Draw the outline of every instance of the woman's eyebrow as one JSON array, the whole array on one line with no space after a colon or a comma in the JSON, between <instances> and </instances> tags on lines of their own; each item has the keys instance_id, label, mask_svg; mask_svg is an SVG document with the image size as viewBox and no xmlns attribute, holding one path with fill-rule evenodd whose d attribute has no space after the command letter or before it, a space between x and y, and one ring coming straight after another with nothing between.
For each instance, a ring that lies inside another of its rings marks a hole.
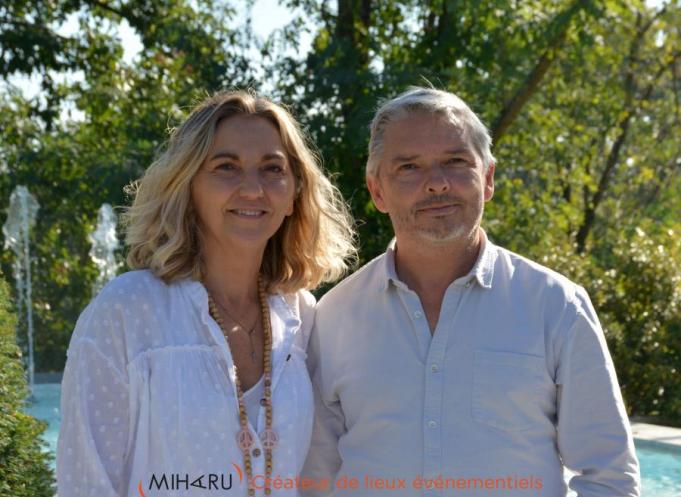
<instances>
[{"instance_id":1,"label":"woman's eyebrow","mask_svg":"<svg viewBox=\"0 0 681 497\"><path fill-rule=\"evenodd\" d=\"M272 152L265 154L262 156L262 160L269 160L276 159L285 160L286 156L282 153L278 151L276 152Z\"/></svg>"},{"instance_id":2,"label":"woman's eyebrow","mask_svg":"<svg viewBox=\"0 0 681 497\"><path fill-rule=\"evenodd\" d=\"M236 154L232 152L226 151L220 151L213 155L210 160L214 160L220 158L226 158L231 159L237 161L239 160L239 156Z\"/></svg>"}]
</instances>

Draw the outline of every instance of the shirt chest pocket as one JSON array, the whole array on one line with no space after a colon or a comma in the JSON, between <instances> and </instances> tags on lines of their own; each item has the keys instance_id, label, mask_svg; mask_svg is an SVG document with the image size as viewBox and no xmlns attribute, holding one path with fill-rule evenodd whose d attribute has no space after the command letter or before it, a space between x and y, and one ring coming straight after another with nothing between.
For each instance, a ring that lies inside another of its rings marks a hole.
<instances>
[{"instance_id":1,"label":"shirt chest pocket","mask_svg":"<svg viewBox=\"0 0 681 497\"><path fill-rule=\"evenodd\" d=\"M550 391L553 383L547 372L544 358L536 356L511 352L476 350L474 360L472 398L472 416L475 421L507 431L517 431L526 430L546 421L546 407L550 397Z\"/></svg>"}]
</instances>

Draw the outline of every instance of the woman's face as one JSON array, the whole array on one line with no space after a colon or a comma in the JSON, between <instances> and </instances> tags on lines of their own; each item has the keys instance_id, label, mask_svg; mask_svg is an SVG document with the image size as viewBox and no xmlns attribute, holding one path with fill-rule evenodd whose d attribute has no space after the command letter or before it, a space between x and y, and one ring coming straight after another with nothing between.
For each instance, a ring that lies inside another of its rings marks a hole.
<instances>
[{"instance_id":1,"label":"woman's face","mask_svg":"<svg viewBox=\"0 0 681 497\"><path fill-rule=\"evenodd\" d=\"M239 115L223 120L217 127L214 141L205 161L192 181L191 192L193 204L197 212L203 243L227 247L241 246L263 251L269 238L273 236L281 225L285 217L293 213L295 190L295 179L278 131L269 121L261 117Z\"/></svg>"}]
</instances>

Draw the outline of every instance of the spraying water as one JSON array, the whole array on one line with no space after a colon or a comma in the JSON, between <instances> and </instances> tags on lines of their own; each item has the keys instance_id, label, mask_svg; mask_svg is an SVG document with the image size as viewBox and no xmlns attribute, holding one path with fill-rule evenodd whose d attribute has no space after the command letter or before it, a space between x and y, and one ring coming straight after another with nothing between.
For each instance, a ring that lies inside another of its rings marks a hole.
<instances>
[{"instance_id":1,"label":"spraying water","mask_svg":"<svg viewBox=\"0 0 681 497\"><path fill-rule=\"evenodd\" d=\"M26 312L28 351L28 375L29 385L32 393L34 386L33 322L32 307L31 262L29 242L30 238L30 231L34 225L39 207L37 200L30 193L26 187L20 185L11 193L7 219L3 227L3 233L5 240L5 249L10 248L15 254L13 266L13 271L16 282L17 294L17 310L20 315L25 307Z\"/></svg>"},{"instance_id":2,"label":"spraying water","mask_svg":"<svg viewBox=\"0 0 681 497\"><path fill-rule=\"evenodd\" d=\"M89 240L92 245L89 254L99 271L98 276L93 288L93 295L97 294L105 284L115 276L119 265L116 261L114 253L119 246L119 242L116 235L116 230L117 218L110 204L106 203L100 207L98 214L98 221L96 229L89 236Z\"/></svg>"}]
</instances>

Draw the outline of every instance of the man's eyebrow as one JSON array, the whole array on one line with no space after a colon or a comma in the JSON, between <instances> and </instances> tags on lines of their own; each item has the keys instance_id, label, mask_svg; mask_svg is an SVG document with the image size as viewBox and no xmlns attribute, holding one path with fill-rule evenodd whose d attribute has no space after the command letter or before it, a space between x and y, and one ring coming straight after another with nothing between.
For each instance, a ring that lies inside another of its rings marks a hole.
<instances>
[{"instance_id":1,"label":"man's eyebrow","mask_svg":"<svg viewBox=\"0 0 681 497\"><path fill-rule=\"evenodd\" d=\"M211 161L217 159L222 158L226 158L231 159L237 161L239 160L239 156L236 154L232 152L226 151L220 151L213 155L210 159Z\"/></svg>"},{"instance_id":2,"label":"man's eyebrow","mask_svg":"<svg viewBox=\"0 0 681 497\"><path fill-rule=\"evenodd\" d=\"M417 155L405 155L395 156L392 160L393 164L394 163L408 162L418 158L419 157L418 153Z\"/></svg>"},{"instance_id":3,"label":"man's eyebrow","mask_svg":"<svg viewBox=\"0 0 681 497\"><path fill-rule=\"evenodd\" d=\"M448 155L469 154L473 153L472 152L469 148L458 148L456 149L452 149L445 151L445 154Z\"/></svg>"},{"instance_id":4,"label":"man's eyebrow","mask_svg":"<svg viewBox=\"0 0 681 497\"><path fill-rule=\"evenodd\" d=\"M445 155L470 155L474 152L469 148L454 148L449 150L445 150Z\"/></svg>"}]
</instances>

